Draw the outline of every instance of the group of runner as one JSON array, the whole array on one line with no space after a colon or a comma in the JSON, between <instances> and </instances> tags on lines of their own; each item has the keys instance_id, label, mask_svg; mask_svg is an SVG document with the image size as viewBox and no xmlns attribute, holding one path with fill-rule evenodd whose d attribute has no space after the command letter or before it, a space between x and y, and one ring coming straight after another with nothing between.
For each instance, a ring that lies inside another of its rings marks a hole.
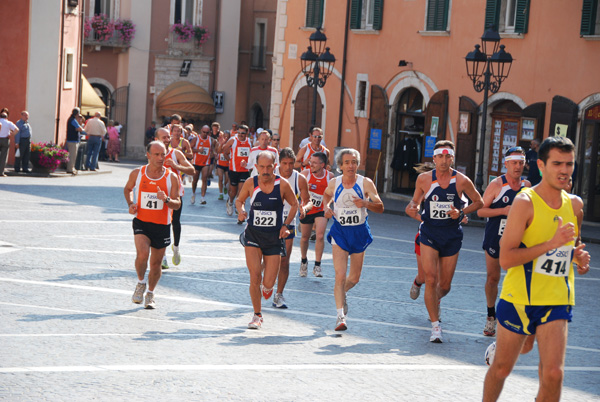
<instances>
[{"instance_id":1,"label":"group of runner","mask_svg":"<svg viewBox=\"0 0 600 402\"><path fill-rule=\"evenodd\" d=\"M506 173L490 182L482 198L468 177L452 168L454 161L454 144L448 140L435 143L433 155L434 169L418 176L413 197L406 209L407 215L421 222L416 241L419 253L419 271L411 288L411 298L416 299L425 283L425 303L432 326L430 342L443 343L440 315L440 300L449 293L463 237L461 222L472 212L488 219L483 244L486 257L487 278L485 287L487 316L483 332L488 336L497 335L495 358L485 379L484 400L496 400L520 353L530 350L535 336L540 350L540 396L560 394L566 345L567 323L571 321L574 298L574 262L579 275L589 271L590 257L581 241L580 230L584 205L579 197L567 193L574 164L574 146L568 138L550 136L540 145L537 166L542 175L542 182L531 189L529 182L521 179L525 162L525 151L519 147L508 148L504 156ZM302 229L300 276L307 276L308 237L314 224L316 233L314 276L321 277L321 259L328 218L334 218L327 238L331 244L335 274L334 294L337 313L335 331L346 330L348 309L346 293L359 282L366 249L372 240L366 211L383 212L384 206L372 181L358 174L360 155L357 150L347 148L339 151L335 164L342 174L335 178L328 170L330 152L319 143L323 133L318 129L311 131L311 140L296 156L290 148L278 150L268 145L268 137L252 148L247 138L248 128L240 125L237 133L226 141L220 139L212 150L230 156L230 187L226 208L230 216L236 208L238 223L247 225L240 237L250 275L250 292L254 313L248 328L257 329L262 327L261 296L270 299L277 283L273 306L287 308L283 293L289 274L289 262L298 214ZM181 209L183 192L179 173L189 174L191 166L183 161L185 152L168 151L165 140L152 142L147 147L148 164L132 172L124 191L130 213L136 215L133 225L137 252L136 265L139 280L132 299L134 303L142 303L146 287L145 274L148 261L150 265L145 303L146 308L154 308L153 292L160 276L160 262L170 241L171 212ZM501 268L508 270L496 309L496 304ZM294 168L308 168L297 172Z\"/></svg>"}]
</instances>

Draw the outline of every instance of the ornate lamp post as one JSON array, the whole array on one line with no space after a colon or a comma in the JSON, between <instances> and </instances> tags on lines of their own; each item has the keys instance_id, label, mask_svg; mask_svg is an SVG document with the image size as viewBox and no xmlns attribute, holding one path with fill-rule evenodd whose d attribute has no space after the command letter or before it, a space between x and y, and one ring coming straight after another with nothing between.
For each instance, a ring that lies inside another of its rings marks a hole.
<instances>
[{"instance_id":1,"label":"ornate lamp post","mask_svg":"<svg viewBox=\"0 0 600 402\"><path fill-rule=\"evenodd\" d=\"M481 39L481 45L475 45L475 49L465 56L467 73L473 84L474 89L478 92L484 92L484 96L482 110L482 120L479 149L479 161L475 184L478 191L483 194L483 168L488 100L488 92L497 93L503 81L508 77L513 60L512 56L504 50L505 46L499 44L501 38L493 26L485 32Z\"/></svg>"},{"instance_id":2,"label":"ornate lamp post","mask_svg":"<svg viewBox=\"0 0 600 402\"><path fill-rule=\"evenodd\" d=\"M312 126L316 126L316 110L318 91L318 87L324 87L328 78L332 74L336 59L329 51L330 47L326 47L327 36L321 32L321 28L317 28L315 32L309 36L310 45L307 50L301 56L301 61L302 71L306 78L308 86L314 87L311 121Z\"/></svg>"}]
</instances>

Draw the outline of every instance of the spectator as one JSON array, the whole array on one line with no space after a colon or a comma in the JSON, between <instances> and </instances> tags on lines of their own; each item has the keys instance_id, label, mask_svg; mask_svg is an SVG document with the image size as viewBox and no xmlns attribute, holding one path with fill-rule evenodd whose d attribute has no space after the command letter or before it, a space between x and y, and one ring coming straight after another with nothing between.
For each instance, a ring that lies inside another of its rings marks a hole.
<instances>
[{"instance_id":1,"label":"spectator","mask_svg":"<svg viewBox=\"0 0 600 402\"><path fill-rule=\"evenodd\" d=\"M101 119L101 113L96 111L95 117L87 121L84 129L88 135L87 146L87 156L85 168L91 171L96 171L98 159L103 137L107 132L105 124Z\"/></svg>"},{"instance_id":2,"label":"spectator","mask_svg":"<svg viewBox=\"0 0 600 402\"><path fill-rule=\"evenodd\" d=\"M80 141L81 133L85 134L81 125L83 122L83 117L80 113L80 108L74 108L71 115L67 121L67 137L66 141L69 154L69 160L67 164L66 173L77 174L77 170L74 169L77 157Z\"/></svg>"},{"instance_id":3,"label":"spectator","mask_svg":"<svg viewBox=\"0 0 600 402\"><path fill-rule=\"evenodd\" d=\"M16 124L19 130L15 137L15 147L19 152L19 158L16 157L14 166L15 172L19 172L22 169L24 173L30 173L29 167L32 132L30 124L28 122L29 114L26 110L21 113L21 119Z\"/></svg>"},{"instance_id":4,"label":"spectator","mask_svg":"<svg viewBox=\"0 0 600 402\"><path fill-rule=\"evenodd\" d=\"M529 170L527 178L530 182L532 187L536 185L541 181L541 177L539 169L537 165L538 153L537 151L541 142L537 139L533 139L530 144L530 150L526 152L526 165Z\"/></svg>"},{"instance_id":5,"label":"spectator","mask_svg":"<svg viewBox=\"0 0 600 402\"><path fill-rule=\"evenodd\" d=\"M4 108L0 113L0 177L5 177L6 175L4 172L8 157L8 153L10 148L10 138L11 134L15 134L18 130L18 128L15 124L8 120L8 109Z\"/></svg>"},{"instance_id":6,"label":"spectator","mask_svg":"<svg viewBox=\"0 0 600 402\"><path fill-rule=\"evenodd\" d=\"M149 126L145 133L145 146L147 146L147 144L154 140L155 136L156 128L156 122L154 121L152 121L150 127Z\"/></svg>"},{"instance_id":7,"label":"spectator","mask_svg":"<svg viewBox=\"0 0 600 402\"><path fill-rule=\"evenodd\" d=\"M107 132L108 138L109 136L107 150L109 160L116 162L120 162L119 157L120 150L121 144L120 135L117 129L113 120L109 120L108 125Z\"/></svg>"}]
</instances>

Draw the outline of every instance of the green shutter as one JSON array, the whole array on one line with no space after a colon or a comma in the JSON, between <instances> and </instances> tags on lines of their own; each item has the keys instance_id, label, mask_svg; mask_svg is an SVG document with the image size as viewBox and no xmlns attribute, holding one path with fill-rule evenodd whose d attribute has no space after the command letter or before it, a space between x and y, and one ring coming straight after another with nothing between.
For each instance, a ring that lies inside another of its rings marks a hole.
<instances>
[{"instance_id":1,"label":"green shutter","mask_svg":"<svg viewBox=\"0 0 600 402\"><path fill-rule=\"evenodd\" d=\"M582 35L594 35L595 33L596 13L598 0L583 0L582 15L580 33Z\"/></svg>"},{"instance_id":2,"label":"green shutter","mask_svg":"<svg viewBox=\"0 0 600 402\"><path fill-rule=\"evenodd\" d=\"M362 4L362 0L353 0L351 1L351 5L350 28L353 29L361 29L361 24Z\"/></svg>"},{"instance_id":3,"label":"green shutter","mask_svg":"<svg viewBox=\"0 0 600 402\"><path fill-rule=\"evenodd\" d=\"M375 30L381 30L382 28L383 10L383 6L384 0L373 0L374 2L373 28Z\"/></svg>"},{"instance_id":4,"label":"green shutter","mask_svg":"<svg viewBox=\"0 0 600 402\"><path fill-rule=\"evenodd\" d=\"M515 27L515 32L524 34L527 33L528 27L529 10L530 4L530 0L517 0L516 6Z\"/></svg>"},{"instance_id":5,"label":"green shutter","mask_svg":"<svg viewBox=\"0 0 600 402\"><path fill-rule=\"evenodd\" d=\"M499 27L499 23L501 4L501 0L487 0L486 6L484 26L484 33L489 27L490 29L493 25L498 31Z\"/></svg>"},{"instance_id":6,"label":"green shutter","mask_svg":"<svg viewBox=\"0 0 600 402\"><path fill-rule=\"evenodd\" d=\"M312 27L316 28L318 27L322 27L323 19L323 4L324 0L307 0L306 27Z\"/></svg>"},{"instance_id":7,"label":"green shutter","mask_svg":"<svg viewBox=\"0 0 600 402\"><path fill-rule=\"evenodd\" d=\"M429 0L427 7L427 16L426 31L446 31L448 23L449 4L449 0Z\"/></svg>"}]
</instances>

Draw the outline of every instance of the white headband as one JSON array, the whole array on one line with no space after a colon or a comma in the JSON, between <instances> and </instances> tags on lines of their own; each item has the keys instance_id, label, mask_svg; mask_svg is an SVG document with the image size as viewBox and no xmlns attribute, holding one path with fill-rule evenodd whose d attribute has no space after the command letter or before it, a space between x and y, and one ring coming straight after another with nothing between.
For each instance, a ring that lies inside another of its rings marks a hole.
<instances>
[{"instance_id":1,"label":"white headband","mask_svg":"<svg viewBox=\"0 0 600 402\"><path fill-rule=\"evenodd\" d=\"M454 150L446 148L437 148L439 149L435 149L433 153L434 156L442 154L443 155L449 155L454 156Z\"/></svg>"},{"instance_id":2,"label":"white headband","mask_svg":"<svg viewBox=\"0 0 600 402\"><path fill-rule=\"evenodd\" d=\"M505 157L505 161L517 160L518 161L525 161L525 156L521 154L519 155L510 155Z\"/></svg>"}]
</instances>

